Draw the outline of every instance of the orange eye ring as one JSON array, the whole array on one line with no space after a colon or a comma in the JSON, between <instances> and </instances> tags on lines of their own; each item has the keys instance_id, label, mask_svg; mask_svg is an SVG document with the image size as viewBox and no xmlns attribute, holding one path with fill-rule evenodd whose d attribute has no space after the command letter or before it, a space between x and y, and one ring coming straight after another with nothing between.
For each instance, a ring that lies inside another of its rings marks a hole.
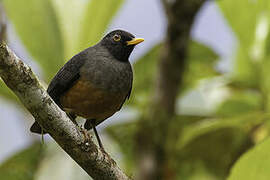
<instances>
[{"instance_id":1,"label":"orange eye ring","mask_svg":"<svg viewBox=\"0 0 270 180\"><path fill-rule=\"evenodd\" d=\"M113 40L117 42L121 40L121 36L117 34L116 33L113 37Z\"/></svg>"}]
</instances>

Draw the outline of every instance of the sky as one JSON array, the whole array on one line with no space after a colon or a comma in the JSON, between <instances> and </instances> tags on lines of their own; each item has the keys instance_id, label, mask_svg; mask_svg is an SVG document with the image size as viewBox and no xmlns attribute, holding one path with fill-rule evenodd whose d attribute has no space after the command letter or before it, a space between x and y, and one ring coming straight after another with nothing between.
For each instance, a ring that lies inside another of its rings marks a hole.
<instances>
[{"instance_id":1,"label":"sky","mask_svg":"<svg viewBox=\"0 0 270 180\"><path fill-rule=\"evenodd\" d=\"M166 30L166 18L159 0L127 0L120 11L118 13L108 29L108 31L115 29L122 29L127 30L138 37L143 37L146 41L139 46L138 45L132 54L131 59L132 62L145 53L152 47L163 40ZM237 41L217 7L212 1L208 1L202 8L197 17L191 34L192 38L205 44L206 44L215 50L221 57L221 61L217 67L223 71L229 71L232 67L231 57L233 56L233 51L237 44ZM24 121L25 114L29 119L33 119L30 114L26 114L22 111L18 111L18 106L14 107L14 105L0 99L0 108L1 112L0 116L0 162L10 155L31 143L33 138L33 137L28 130L33 121ZM39 71L37 65L28 59L31 59L20 42L14 31L11 24L9 27L9 39L11 43L10 46L21 58L28 60L27 63L33 68L35 72ZM114 119L120 117L125 117L124 113L119 113L111 119ZM108 125L111 121L107 121L101 126L103 127Z\"/></svg>"}]
</instances>

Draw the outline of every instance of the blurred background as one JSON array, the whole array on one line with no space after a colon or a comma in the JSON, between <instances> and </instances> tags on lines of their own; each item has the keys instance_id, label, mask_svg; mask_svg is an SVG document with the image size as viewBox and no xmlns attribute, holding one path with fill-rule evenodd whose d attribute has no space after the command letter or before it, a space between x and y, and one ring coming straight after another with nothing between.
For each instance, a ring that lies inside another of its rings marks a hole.
<instances>
[{"instance_id":1,"label":"blurred background","mask_svg":"<svg viewBox=\"0 0 270 180\"><path fill-rule=\"evenodd\" d=\"M270 140L268 136L270 128L269 120L270 116L270 81L269 77L270 63L269 55L270 41L269 27L270 19L270 0L221 0L217 1L205 0L109 0L1 0L0 5L0 41L6 41L13 51L29 65L46 86L61 66L75 54L99 41L105 33L115 29L124 29L139 37L145 38L145 42L136 47L130 59L134 70L134 83L131 97L123 109L98 127L105 148L128 175L137 179L219 180L225 179L236 180L268 180L270 176ZM90 178L47 134L43 145L40 136L30 133L29 129L34 120L14 95L0 79L0 180L40 180L51 179L80 180Z\"/></svg>"}]
</instances>

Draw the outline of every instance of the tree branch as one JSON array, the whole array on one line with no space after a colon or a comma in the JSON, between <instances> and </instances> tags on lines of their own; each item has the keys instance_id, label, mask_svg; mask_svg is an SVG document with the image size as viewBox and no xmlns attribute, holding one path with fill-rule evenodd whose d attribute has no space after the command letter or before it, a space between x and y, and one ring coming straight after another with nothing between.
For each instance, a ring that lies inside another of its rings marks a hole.
<instances>
[{"instance_id":1,"label":"tree branch","mask_svg":"<svg viewBox=\"0 0 270 180\"><path fill-rule=\"evenodd\" d=\"M180 134L180 129L173 126L173 118L175 115L175 106L178 94L181 87L183 77L186 63L186 57L187 49L190 37L190 31L194 21L194 19L198 11L205 1L206 0L161 0L165 10L168 22L167 32L166 37L160 57L157 75L156 86L154 92L154 96L150 105L149 111L140 122L139 129L137 133L137 151L139 168L138 179L176 179L177 173L173 164L174 156L177 153L175 147L175 135ZM151 168L145 168L145 164L151 164Z\"/></svg>"},{"instance_id":2,"label":"tree branch","mask_svg":"<svg viewBox=\"0 0 270 180\"><path fill-rule=\"evenodd\" d=\"M116 164L114 160L105 152L101 151L94 143L92 140L85 141L84 137L79 127L73 124L71 120L67 116L53 101L42 86L35 75L30 68L30 67L25 64L10 50L6 44L2 43L0 45L0 76L9 88L18 96L20 100L38 122L54 139L90 176L95 179L118 180L125 180L129 179Z\"/></svg>"}]
</instances>

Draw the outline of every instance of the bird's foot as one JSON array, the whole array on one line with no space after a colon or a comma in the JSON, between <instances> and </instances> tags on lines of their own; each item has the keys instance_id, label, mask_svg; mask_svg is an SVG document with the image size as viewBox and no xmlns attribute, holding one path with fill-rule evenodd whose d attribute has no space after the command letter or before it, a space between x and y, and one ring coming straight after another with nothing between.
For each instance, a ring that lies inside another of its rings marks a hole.
<instances>
[{"instance_id":1,"label":"bird's foot","mask_svg":"<svg viewBox=\"0 0 270 180\"><path fill-rule=\"evenodd\" d=\"M87 130L82 127L80 127L82 133L84 137L84 141L87 142L89 142L91 139L91 137Z\"/></svg>"},{"instance_id":2,"label":"bird's foot","mask_svg":"<svg viewBox=\"0 0 270 180\"><path fill-rule=\"evenodd\" d=\"M90 142L92 137L90 136L92 135L89 135L88 131L85 129L81 127L80 128L81 133L82 132L84 139L82 144L81 145L83 150L87 152L90 150Z\"/></svg>"}]
</instances>

